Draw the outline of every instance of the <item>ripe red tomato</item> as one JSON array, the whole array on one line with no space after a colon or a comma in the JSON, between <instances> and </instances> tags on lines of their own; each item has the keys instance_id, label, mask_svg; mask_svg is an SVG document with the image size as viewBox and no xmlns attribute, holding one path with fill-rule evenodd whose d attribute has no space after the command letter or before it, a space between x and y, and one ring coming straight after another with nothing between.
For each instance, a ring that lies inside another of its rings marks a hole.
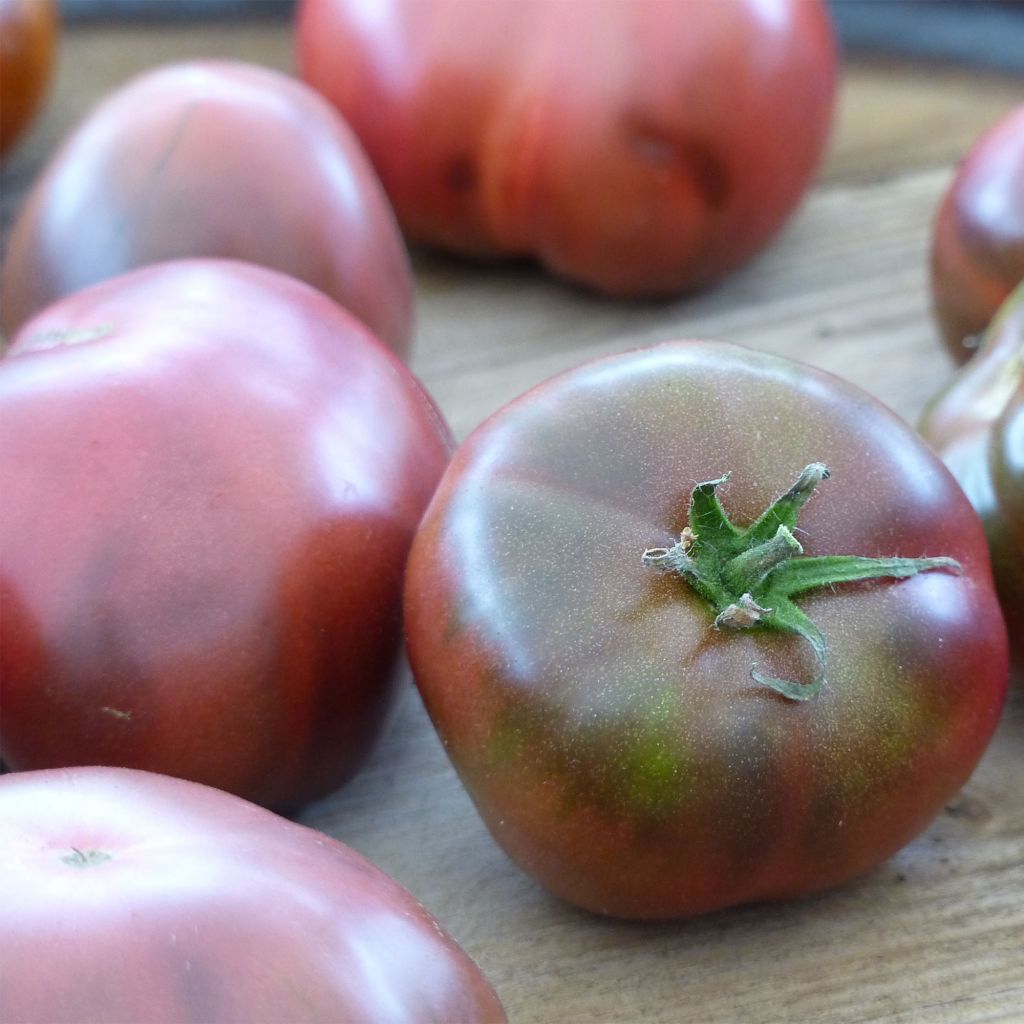
<instances>
[{"instance_id":1,"label":"ripe red tomato","mask_svg":"<svg viewBox=\"0 0 1024 1024\"><path fill-rule=\"evenodd\" d=\"M344 113L367 149L410 237L479 257L533 255L558 275L616 295L668 295L712 281L741 264L775 235L805 190L825 144L833 106L837 58L827 8L816 0L718 0L712 3L668 3L657 0L511 0L483 3L473 0L376 0L371 17L361 0L302 0L297 23L300 73Z\"/></svg>"},{"instance_id":2,"label":"ripe red tomato","mask_svg":"<svg viewBox=\"0 0 1024 1024\"><path fill-rule=\"evenodd\" d=\"M933 234L931 256L931 282L935 312L946 343L958 364L970 358L974 343L1018 282L1024 279L1024 103L1007 114L975 143L957 172L939 207Z\"/></svg>"},{"instance_id":3,"label":"ripe red tomato","mask_svg":"<svg viewBox=\"0 0 1024 1024\"><path fill-rule=\"evenodd\" d=\"M135 1024L296 1024L334 1022L374 1024L429 1021L498 1022L505 1019L499 1000L480 970L428 912L396 882L344 844L214 789L157 775L120 769L81 768L10 775L0 779L0 905L0 1021L17 1022L131 1021Z\"/></svg>"},{"instance_id":4,"label":"ripe red tomato","mask_svg":"<svg viewBox=\"0 0 1024 1024\"><path fill-rule=\"evenodd\" d=\"M1024 670L1024 281L1006 301L987 332L977 354L962 368L949 386L935 398L923 416L920 429L954 473L981 517L990 542L995 578L1010 635L1016 667Z\"/></svg>"},{"instance_id":5,"label":"ripe red tomato","mask_svg":"<svg viewBox=\"0 0 1024 1024\"><path fill-rule=\"evenodd\" d=\"M0 149L0 155L5 154L27 128L37 113L49 86L54 69L58 34L58 18L55 0L0 0Z\"/></svg>"},{"instance_id":6,"label":"ripe red tomato","mask_svg":"<svg viewBox=\"0 0 1024 1024\"><path fill-rule=\"evenodd\" d=\"M0 633L0 754L12 770L86 764L133 766L205 782L275 808L290 809L335 789L363 763L392 698L391 675L400 640L401 582L412 534L449 456L450 440L433 404L403 364L345 311L310 287L265 268L224 261L183 261L134 271L63 299L25 325L0 367L0 494L0 594L4 629Z\"/></svg>"},{"instance_id":7,"label":"ripe red tomato","mask_svg":"<svg viewBox=\"0 0 1024 1024\"><path fill-rule=\"evenodd\" d=\"M296 80L268 69L232 62L193 62L156 69L127 84L100 104L69 138L30 194L12 232L3 280L4 326L10 332L56 298L143 264L190 257L224 257L265 265L306 281L337 300L401 355L408 351L412 330L413 285L408 258L390 206L371 165L347 125L319 95Z\"/></svg>"},{"instance_id":8,"label":"ripe red tomato","mask_svg":"<svg viewBox=\"0 0 1024 1024\"><path fill-rule=\"evenodd\" d=\"M416 680L443 742L488 827L512 858L554 893L594 911L637 918L672 918L745 902L783 899L830 887L866 871L912 839L966 780L993 733L1007 684L1006 634L993 589L985 539L977 516L949 473L913 431L866 393L820 371L769 355L713 343L687 342L605 358L553 378L498 412L459 447L425 516L410 555L405 602L409 654ZM831 555L871 556L885 563L832 561ZM948 556L960 564L919 561L921 556Z\"/></svg>"}]
</instances>

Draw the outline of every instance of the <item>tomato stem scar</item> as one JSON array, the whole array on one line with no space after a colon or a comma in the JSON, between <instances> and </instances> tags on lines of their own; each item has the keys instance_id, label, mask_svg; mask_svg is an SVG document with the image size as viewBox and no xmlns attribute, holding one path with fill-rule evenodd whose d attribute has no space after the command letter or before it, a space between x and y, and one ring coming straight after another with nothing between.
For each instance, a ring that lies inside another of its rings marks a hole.
<instances>
[{"instance_id":1,"label":"tomato stem scar","mask_svg":"<svg viewBox=\"0 0 1024 1024\"><path fill-rule=\"evenodd\" d=\"M82 869L92 867L111 859L111 855L98 850L83 850L77 847L71 847L72 853L65 855L60 858L62 862L70 866Z\"/></svg>"}]
</instances>

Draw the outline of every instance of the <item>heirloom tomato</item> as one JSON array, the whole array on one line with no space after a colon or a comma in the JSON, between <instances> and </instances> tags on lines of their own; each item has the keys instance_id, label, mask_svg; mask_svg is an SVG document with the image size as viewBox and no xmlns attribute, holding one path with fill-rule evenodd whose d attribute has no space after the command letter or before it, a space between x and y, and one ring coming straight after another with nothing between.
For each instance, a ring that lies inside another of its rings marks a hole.
<instances>
[{"instance_id":1,"label":"heirloom tomato","mask_svg":"<svg viewBox=\"0 0 1024 1024\"><path fill-rule=\"evenodd\" d=\"M959 372L950 385L933 400L923 416L920 429L953 472L980 515L990 542L994 575L1009 630L1016 669L1024 669L1024 281L1005 302L986 333L977 354Z\"/></svg>"},{"instance_id":2,"label":"heirloom tomato","mask_svg":"<svg viewBox=\"0 0 1024 1024\"><path fill-rule=\"evenodd\" d=\"M719 0L694 4L648 0L419 0L378 0L369 7L360 0L302 0L297 21L300 74L343 111L364 144L410 238L478 257L532 255L557 274L614 295L668 296L719 278L758 251L775 235L806 189L826 142L835 92L836 52L827 6L817 0Z\"/></svg>"},{"instance_id":3,"label":"heirloom tomato","mask_svg":"<svg viewBox=\"0 0 1024 1024\"><path fill-rule=\"evenodd\" d=\"M1024 103L1006 115L974 144L945 194L937 213L931 247L931 280L934 308L945 342L958 363L964 363L972 353L975 342L1018 282L1024 280Z\"/></svg>"},{"instance_id":4,"label":"heirloom tomato","mask_svg":"<svg viewBox=\"0 0 1024 1024\"><path fill-rule=\"evenodd\" d=\"M451 443L434 405L404 365L355 318L311 287L262 267L226 261L186 261L143 268L66 297L25 325L0 365L0 490L5 500L0 525L0 704L0 754L12 770L98 763L143 768L211 784L275 808L290 810L339 786L364 761L392 698L392 671L399 645L402 576L413 532L447 460Z\"/></svg>"},{"instance_id":5,"label":"heirloom tomato","mask_svg":"<svg viewBox=\"0 0 1024 1024\"><path fill-rule=\"evenodd\" d=\"M244 63L211 61L176 64L153 70L128 83L101 103L69 137L31 192L11 234L3 281L4 325L9 332L58 297L141 265L189 257L229 258L266 265L312 284L354 313L401 355L408 350L412 329L413 284L406 250L385 194L360 145L340 116L314 91L284 74Z\"/></svg>"},{"instance_id":6,"label":"heirloom tomato","mask_svg":"<svg viewBox=\"0 0 1024 1024\"><path fill-rule=\"evenodd\" d=\"M38 111L48 88L54 70L58 31L58 18L56 0L0 0L0 113L0 156L8 151L27 128Z\"/></svg>"},{"instance_id":7,"label":"heirloom tomato","mask_svg":"<svg viewBox=\"0 0 1024 1024\"><path fill-rule=\"evenodd\" d=\"M511 857L553 892L588 909L618 916L667 919L744 902L783 899L834 886L873 867L916 835L966 780L989 741L1003 704L1008 673L1005 629L992 585L986 541L978 517L946 468L911 429L868 394L826 373L781 358L718 343L669 343L592 362L541 384L485 421L457 450L414 540L406 583L406 630L413 672L442 741L490 830Z\"/></svg>"},{"instance_id":8,"label":"heirloom tomato","mask_svg":"<svg viewBox=\"0 0 1024 1024\"><path fill-rule=\"evenodd\" d=\"M0 906L0 1020L3 1024L119 1022L138 1024L394 1024L430 1021L497 1022L505 1020L499 1001L481 971L429 913L403 887L342 843L215 789L149 773L113 768L79 768L14 774L0 779Z\"/></svg>"}]
</instances>

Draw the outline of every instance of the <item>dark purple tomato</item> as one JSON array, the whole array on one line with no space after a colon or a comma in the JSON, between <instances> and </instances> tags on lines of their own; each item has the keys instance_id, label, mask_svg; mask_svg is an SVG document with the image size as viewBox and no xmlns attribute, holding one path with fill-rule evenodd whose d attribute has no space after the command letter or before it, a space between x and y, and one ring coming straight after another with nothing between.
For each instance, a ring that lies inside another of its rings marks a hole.
<instances>
[{"instance_id":1,"label":"dark purple tomato","mask_svg":"<svg viewBox=\"0 0 1024 1024\"><path fill-rule=\"evenodd\" d=\"M450 439L434 405L406 367L353 316L309 286L262 267L224 261L184 261L140 269L64 298L25 325L0 365L0 488L5 506L0 522L0 755L12 771L93 763L143 768L210 784L278 809L292 809L340 786L365 760L391 703L404 567L414 530L449 456Z\"/></svg>"},{"instance_id":2,"label":"dark purple tomato","mask_svg":"<svg viewBox=\"0 0 1024 1024\"><path fill-rule=\"evenodd\" d=\"M977 140L962 163L939 208L933 234L931 256L931 280L934 308L945 342L958 363L968 360L978 339L1015 286L1024 279L1024 103L1009 112Z\"/></svg>"},{"instance_id":3,"label":"dark purple tomato","mask_svg":"<svg viewBox=\"0 0 1024 1024\"><path fill-rule=\"evenodd\" d=\"M685 341L594 361L545 382L496 413L459 447L425 516L410 557L405 604L408 647L415 678L444 745L490 831L514 860L553 892L590 910L625 917L669 919L745 902L786 899L834 886L870 869L915 837L968 778L993 733L1007 686L1007 643L979 518L950 474L915 432L865 392L809 366L724 344Z\"/></svg>"},{"instance_id":4,"label":"dark purple tomato","mask_svg":"<svg viewBox=\"0 0 1024 1024\"><path fill-rule=\"evenodd\" d=\"M110 1021L150 1024L418 1024L429 1021L501 1022L506 1019L496 995L479 969L421 904L396 882L342 843L217 790L154 774L111 768L81 768L11 774L0 779L0 992L0 1020L5 1024L97 1024Z\"/></svg>"},{"instance_id":5,"label":"dark purple tomato","mask_svg":"<svg viewBox=\"0 0 1024 1024\"><path fill-rule=\"evenodd\" d=\"M931 403L919 425L922 433L949 466L980 515L989 539L996 583L1009 629L1015 667L1024 674L1024 281L1005 302L982 339L978 352Z\"/></svg>"},{"instance_id":6,"label":"dark purple tomato","mask_svg":"<svg viewBox=\"0 0 1024 1024\"><path fill-rule=\"evenodd\" d=\"M265 265L306 281L347 308L401 355L408 351L412 333L413 285L407 254L388 201L361 147L343 120L319 95L295 79L265 68L225 60L170 65L141 75L108 97L72 133L29 195L11 236L3 277L3 324L9 333L56 298L144 264L190 257L230 258Z\"/></svg>"}]
</instances>

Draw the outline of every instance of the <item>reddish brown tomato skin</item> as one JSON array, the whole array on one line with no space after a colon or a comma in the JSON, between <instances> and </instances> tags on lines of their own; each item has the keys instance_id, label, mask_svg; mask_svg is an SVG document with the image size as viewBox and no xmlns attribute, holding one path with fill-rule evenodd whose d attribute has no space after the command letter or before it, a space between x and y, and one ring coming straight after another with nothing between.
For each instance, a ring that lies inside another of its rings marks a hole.
<instances>
[{"instance_id":1,"label":"reddish brown tomato skin","mask_svg":"<svg viewBox=\"0 0 1024 1024\"><path fill-rule=\"evenodd\" d=\"M1018 680L1024 683L1024 383L1022 381L1000 416L993 430L989 459L999 517L988 527L997 584L1011 638L1015 658L1014 663Z\"/></svg>"},{"instance_id":2,"label":"reddish brown tomato skin","mask_svg":"<svg viewBox=\"0 0 1024 1024\"><path fill-rule=\"evenodd\" d=\"M1024 280L1024 104L1013 109L978 139L962 163L937 212L931 247L931 282L934 310L945 342L957 363L965 363L973 352L971 343L982 333L1019 281Z\"/></svg>"},{"instance_id":3,"label":"reddish brown tomato skin","mask_svg":"<svg viewBox=\"0 0 1024 1024\"><path fill-rule=\"evenodd\" d=\"M217 790L158 775L115 768L81 768L16 774L0 779L0 905L0 1021L61 1024L130 1020L134 1024L420 1024L424 1021L503 1022L506 1016L482 972L409 892L344 844Z\"/></svg>"},{"instance_id":4,"label":"reddish brown tomato skin","mask_svg":"<svg viewBox=\"0 0 1024 1024\"><path fill-rule=\"evenodd\" d=\"M989 540L996 584L1009 630L1015 670L1024 676L1024 427L1021 410L1024 405L1024 283L1020 284L1004 304L985 335L977 354L960 370L952 382L928 405L919 428L950 468L981 517Z\"/></svg>"},{"instance_id":5,"label":"reddish brown tomato skin","mask_svg":"<svg viewBox=\"0 0 1024 1024\"><path fill-rule=\"evenodd\" d=\"M992 734L1004 700L1007 677L1006 634L992 585L985 539L977 516L947 470L904 423L859 389L810 367L726 345L688 341L611 357L551 379L497 413L459 447L426 514L410 555L405 604L408 648L415 678L443 742L490 831L515 861L555 894L591 910L627 918L673 918L745 902L784 899L837 885L872 868L915 836L967 779ZM736 522L750 522L815 459L833 470L801 515L800 538L807 554L952 556L964 573L929 572L910 579L846 585L798 599L830 645L826 683L816 699L793 703L751 679L751 667L788 679L805 680L814 670L801 641L778 634L714 630L713 613L683 582L642 566L641 552L679 537L693 484L733 473L721 500Z\"/></svg>"},{"instance_id":6,"label":"reddish brown tomato skin","mask_svg":"<svg viewBox=\"0 0 1024 1024\"><path fill-rule=\"evenodd\" d=\"M29 126L39 110L47 91L54 71L59 28L56 0L0 0L0 156L6 154Z\"/></svg>"},{"instance_id":7,"label":"reddish brown tomato skin","mask_svg":"<svg viewBox=\"0 0 1024 1024\"><path fill-rule=\"evenodd\" d=\"M135 271L64 299L27 324L0 365L0 493L0 596L4 626L0 640L0 754L12 770L92 764L138 767L211 784L276 809L289 810L335 789L362 765L392 699L392 672L400 637L401 580L413 532L447 460L451 442L436 408L406 368L352 316L312 288L265 268L225 261L182 261Z\"/></svg>"},{"instance_id":8,"label":"reddish brown tomato skin","mask_svg":"<svg viewBox=\"0 0 1024 1024\"><path fill-rule=\"evenodd\" d=\"M603 0L478 2L474 0L380 0L371 19L357 0L303 0L297 17L300 73L343 112L368 150L408 235L427 243L482 257L532 255L559 276L623 297L672 295L719 278L752 256L777 232L807 187L826 141L835 92L836 54L827 9L815 0L734 0L697 4Z\"/></svg>"},{"instance_id":9,"label":"reddish brown tomato skin","mask_svg":"<svg viewBox=\"0 0 1024 1024\"><path fill-rule=\"evenodd\" d=\"M282 73L241 63L209 61L170 65L144 74L112 94L86 118L64 144L30 194L12 232L3 278L3 323L9 333L56 298L141 265L189 257L229 258L265 265L306 281L343 305L400 354L407 354L412 336L413 286L407 253L385 194L358 141L340 117L312 90Z\"/></svg>"}]
</instances>

